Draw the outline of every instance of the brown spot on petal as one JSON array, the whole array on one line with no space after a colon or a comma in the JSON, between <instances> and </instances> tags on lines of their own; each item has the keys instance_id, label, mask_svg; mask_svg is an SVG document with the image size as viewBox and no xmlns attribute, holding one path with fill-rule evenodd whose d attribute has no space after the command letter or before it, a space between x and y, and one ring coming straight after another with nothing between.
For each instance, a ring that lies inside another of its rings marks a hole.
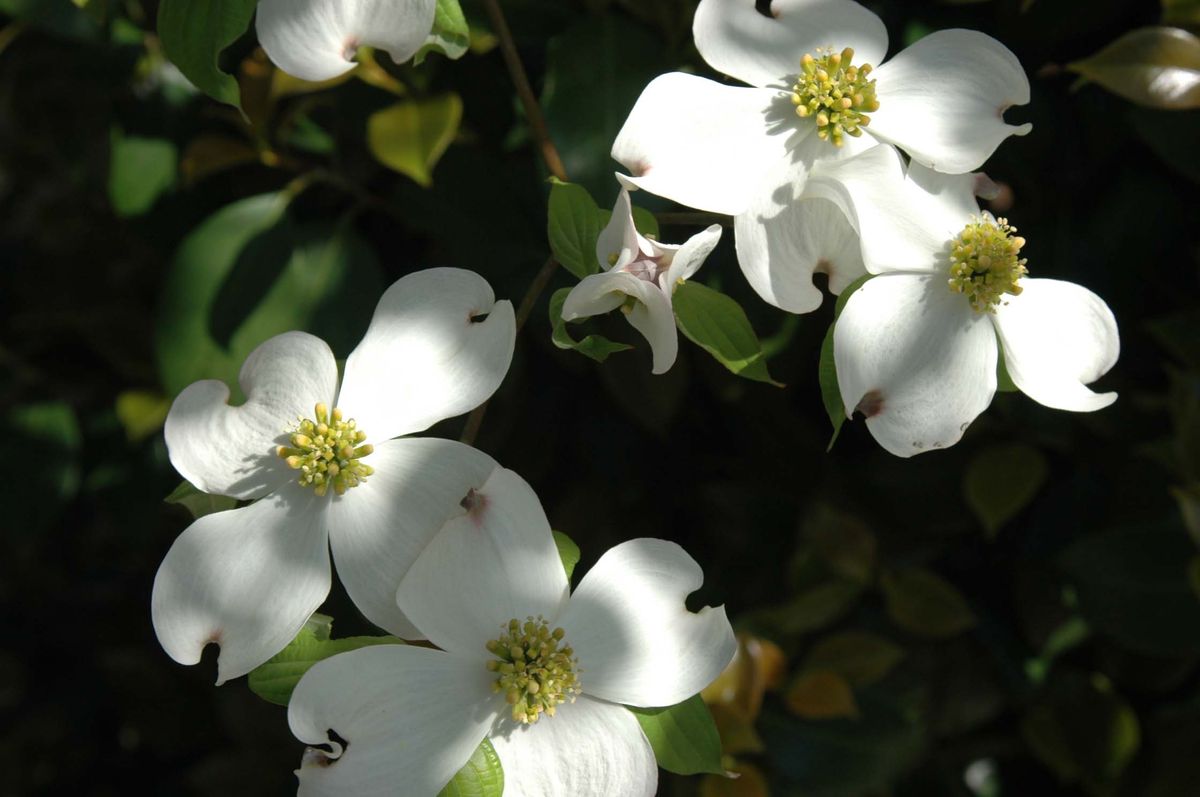
<instances>
[{"instance_id":1,"label":"brown spot on petal","mask_svg":"<svg viewBox=\"0 0 1200 797\"><path fill-rule=\"evenodd\" d=\"M640 177L648 173L652 167L648 162L642 160L634 163L630 168L633 176Z\"/></svg>"},{"instance_id":2,"label":"brown spot on petal","mask_svg":"<svg viewBox=\"0 0 1200 797\"><path fill-rule=\"evenodd\" d=\"M467 511L468 515L478 524L482 514L489 502L487 497L474 488L470 488L464 498L460 501L460 505Z\"/></svg>"},{"instance_id":3,"label":"brown spot on petal","mask_svg":"<svg viewBox=\"0 0 1200 797\"><path fill-rule=\"evenodd\" d=\"M875 417L883 411L884 407L884 396L880 390L872 390L863 395L855 408L855 412L860 413L867 418Z\"/></svg>"},{"instance_id":4,"label":"brown spot on petal","mask_svg":"<svg viewBox=\"0 0 1200 797\"><path fill-rule=\"evenodd\" d=\"M828 258L819 258L814 268L814 273L822 273L828 275L832 275L833 264Z\"/></svg>"}]
</instances>

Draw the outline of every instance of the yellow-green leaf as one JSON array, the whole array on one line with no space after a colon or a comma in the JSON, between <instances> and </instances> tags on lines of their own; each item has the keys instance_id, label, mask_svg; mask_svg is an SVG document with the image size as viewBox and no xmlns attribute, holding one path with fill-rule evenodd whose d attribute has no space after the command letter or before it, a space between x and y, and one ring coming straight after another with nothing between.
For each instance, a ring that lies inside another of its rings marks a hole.
<instances>
[{"instance_id":1,"label":"yellow-green leaf","mask_svg":"<svg viewBox=\"0 0 1200 797\"><path fill-rule=\"evenodd\" d=\"M789 688L785 697L786 704L793 713L806 719L821 720L843 717L855 717L860 714L851 686L844 677L831 670L818 669L801 673Z\"/></svg>"},{"instance_id":2,"label":"yellow-green leaf","mask_svg":"<svg viewBox=\"0 0 1200 797\"><path fill-rule=\"evenodd\" d=\"M703 773L724 773L724 768L721 763L721 742L711 713L698 694L681 703L667 708L630 708L641 726L655 753L659 766L671 773L683 775Z\"/></svg>"},{"instance_id":3,"label":"yellow-green leaf","mask_svg":"<svg viewBox=\"0 0 1200 797\"><path fill-rule=\"evenodd\" d=\"M172 403L163 395L157 392L130 390L117 395L115 413L125 430L127 439L133 442L138 442L157 432L163 425Z\"/></svg>"},{"instance_id":4,"label":"yellow-green leaf","mask_svg":"<svg viewBox=\"0 0 1200 797\"><path fill-rule=\"evenodd\" d=\"M431 186L433 169L457 134L462 116L462 101L456 93L449 93L425 99L403 101L375 113L368 119L367 131L368 145L373 155L386 166L409 177L422 186Z\"/></svg>"},{"instance_id":5,"label":"yellow-green leaf","mask_svg":"<svg viewBox=\"0 0 1200 797\"><path fill-rule=\"evenodd\" d=\"M440 793L438 797L501 797L504 790L504 775L501 762L491 742L485 738L468 761Z\"/></svg>"},{"instance_id":6,"label":"yellow-green leaf","mask_svg":"<svg viewBox=\"0 0 1200 797\"><path fill-rule=\"evenodd\" d=\"M1127 33L1089 58L1069 64L1069 68L1109 90L1136 103L1161 109L1186 109L1200 107L1200 38L1179 27L1145 27Z\"/></svg>"},{"instance_id":7,"label":"yellow-green leaf","mask_svg":"<svg viewBox=\"0 0 1200 797\"><path fill-rule=\"evenodd\" d=\"M748 379L783 387L770 376L760 342L742 308L732 298L698 283L689 281L675 287L673 298L674 311L679 328L687 338L707 351L731 372Z\"/></svg>"}]
</instances>

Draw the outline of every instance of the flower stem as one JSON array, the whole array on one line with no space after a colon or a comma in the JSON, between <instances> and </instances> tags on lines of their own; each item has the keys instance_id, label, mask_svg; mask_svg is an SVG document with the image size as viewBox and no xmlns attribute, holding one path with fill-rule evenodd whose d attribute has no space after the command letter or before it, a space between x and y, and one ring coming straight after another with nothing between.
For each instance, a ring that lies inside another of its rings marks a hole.
<instances>
[{"instance_id":1,"label":"flower stem","mask_svg":"<svg viewBox=\"0 0 1200 797\"><path fill-rule=\"evenodd\" d=\"M506 20L497 0L484 0L484 4L500 46L508 71L520 98L543 159L550 173L562 181L567 181L566 172L558 152L549 134L545 119L528 79Z\"/></svg>"}]
</instances>

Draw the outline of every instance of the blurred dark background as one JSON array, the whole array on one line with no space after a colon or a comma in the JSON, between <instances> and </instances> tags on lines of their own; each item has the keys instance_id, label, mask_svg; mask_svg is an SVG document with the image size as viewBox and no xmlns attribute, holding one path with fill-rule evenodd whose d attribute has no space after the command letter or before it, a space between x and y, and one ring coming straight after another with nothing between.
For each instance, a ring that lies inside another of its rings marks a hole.
<instances>
[{"instance_id":1,"label":"blurred dark background","mask_svg":"<svg viewBox=\"0 0 1200 797\"><path fill-rule=\"evenodd\" d=\"M646 348L623 323L599 328L639 346L600 365L551 345L544 296L519 340L512 371L489 408L477 445L533 484L554 524L583 548L581 572L612 544L641 535L676 539L704 566L707 582L695 603L725 603L747 644L737 672L711 696L738 781L663 776L662 794L905 797L1035 795L1186 797L1200 784L1200 574L1196 546L1200 509L1200 199L1200 111L1149 110L1079 80L1064 67L1164 15L1157 0L869 1L889 26L893 52L931 30L965 26L993 34L1016 53L1032 78L1033 102L1007 117L1035 124L1031 136L1007 140L985 170L1006 189L1003 209L1026 238L1031 274L1080 282L1109 301L1121 327L1123 356L1099 387L1121 392L1117 405L1090 416L1048 410L1018 393L1001 394L955 448L901 461L880 450L860 422L847 425L832 452L817 379L818 353L833 307L792 321L754 297L736 266L731 230L697 279L739 299L771 353L770 369L786 390L738 379L686 341L671 373L652 378ZM249 348L278 331L300 327L324 336L343 357L360 337L383 286L414 269L447 264L480 271L501 295L518 301L546 257L544 173L481 7L464 1L475 47L458 62L433 55L419 68L378 59L385 78L311 90L274 75L248 33L224 54L242 84L246 117L199 94L165 61L154 33L155 0L0 0L0 409L11 446L0 470L5 517L0 566L0 795L263 795L292 793L301 751L280 708L257 699L240 680L216 689L214 656L192 669L174 664L157 645L149 620L149 591L158 563L191 516L163 499L179 484L162 444L161 423L173 394L198 377L232 378ZM681 67L711 75L691 44L689 0L506 0L502 3L570 174L607 207L617 193L607 148L640 90L654 75ZM463 116L444 155L398 171L369 139L370 118L398 102L436 107L459 96ZM336 585L327 607L338 635L375 633ZM664 241L683 241L694 228L663 227ZM460 418L429 433L458 438ZM550 290L574 282L559 272ZM281 191L291 202L257 199Z\"/></svg>"}]
</instances>

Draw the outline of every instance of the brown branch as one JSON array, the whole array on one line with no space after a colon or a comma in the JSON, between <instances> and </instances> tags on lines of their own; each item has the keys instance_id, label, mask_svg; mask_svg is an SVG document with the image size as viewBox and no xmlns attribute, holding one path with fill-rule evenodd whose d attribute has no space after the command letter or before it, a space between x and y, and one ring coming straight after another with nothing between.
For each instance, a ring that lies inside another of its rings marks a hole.
<instances>
[{"instance_id":1,"label":"brown branch","mask_svg":"<svg viewBox=\"0 0 1200 797\"><path fill-rule=\"evenodd\" d=\"M484 0L484 4L500 46L508 71L520 98L535 138L541 151L542 158L551 174L563 181L567 180L566 172L558 152L550 136L545 120L518 53L506 20L497 0Z\"/></svg>"}]
</instances>

